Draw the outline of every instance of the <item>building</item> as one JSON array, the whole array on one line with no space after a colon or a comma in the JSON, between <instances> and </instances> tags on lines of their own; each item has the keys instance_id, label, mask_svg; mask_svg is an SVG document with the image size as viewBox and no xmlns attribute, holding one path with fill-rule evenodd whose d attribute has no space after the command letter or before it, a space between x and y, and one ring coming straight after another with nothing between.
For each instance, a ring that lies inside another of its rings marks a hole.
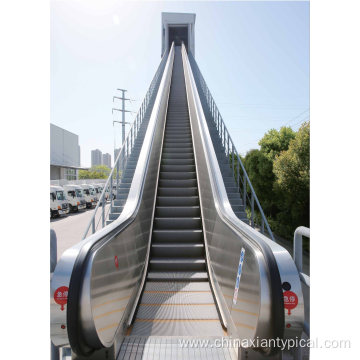
<instances>
[{"instance_id":1,"label":"building","mask_svg":"<svg viewBox=\"0 0 360 360\"><path fill-rule=\"evenodd\" d=\"M80 155L79 136L53 124L50 124L50 180L57 180L61 179L74 180L78 179L78 170L81 169L80 164Z\"/></svg>"},{"instance_id":2,"label":"building","mask_svg":"<svg viewBox=\"0 0 360 360\"><path fill-rule=\"evenodd\" d=\"M104 155L103 153L102 160L102 164L107 166L107 167L111 169L111 155L109 153L105 153Z\"/></svg>"},{"instance_id":3,"label":"building","mask_svg":"<svg viewBox=\"0 0 360 360\"><path fill-rule=\"evenodd\" d=\"M91 151L91 166L94 167L92 166L102 165L102 159L103 161L102 152L98 149Z\"/></svg>"},{"instance_id":4,"label":"building","mask_svg":"<svg viewBox=\"0 0 360 360\"><path fill-rule=\"evenodd\" d=\"M114 151L114 164L120 151L120 148L116 149Z\"/></svg>"},{"instance_id":5,"label":"building","mask_svg":"<svg viewBox=\"0 0 360 360\"><path fill-rule=\"evenodd\" d=\"M183 41L187 51L192 53L195 57L195 37L194 33L195 29L195 21L196 15L189 13L168 13L164 12L162 15L162 44L161 57L168 50L169 50L173 41L175 42L175 45L180 45Z\"/></svg>"}]
</instances>

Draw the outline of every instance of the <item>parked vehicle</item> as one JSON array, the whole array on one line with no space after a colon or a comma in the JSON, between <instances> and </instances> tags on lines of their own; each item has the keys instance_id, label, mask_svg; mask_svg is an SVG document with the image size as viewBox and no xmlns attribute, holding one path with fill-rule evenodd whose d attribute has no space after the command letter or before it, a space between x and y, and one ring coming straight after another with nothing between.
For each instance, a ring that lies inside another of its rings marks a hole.
<instances>
[{"instance_id":1,"label":"parked vehicle","mask_svg":"<svg viewBox=\"0 0 360 360\"><path fill-rule=\"evenodd\" d=\"M65 195L67 200L68 200L70 208L71 211L75 212L86 208L86 202L84 197L82 188L78 185L64 185Z\"/></svg>"},{"instance_id":2,"label":"parked vehicle","mask_svg":"<svg viewBox=\"0 0 360 360\"><path fill-rule=\"evenodd\" d=\"M85 197L86 205L87 208L91 208L96 205L96 198L94 193L95 191L91 185L87 184L81 184L81 188L83 189L84 197Z\"/></svg>"},{"instance_id":3,"label":"parked vehicle","mask_svg":"<svg viewBox=\"0 0 360 360\"><path fill-rule=\"evenodd\" d=\"M94 186L98 200L99 202L100 200L100 198L103 191L103 184L91 184ZM107 201L108 197L108 191L107 193L106 191L104 196L106 201Z\"/></svg>"},{"instance_id":4,"label":"parked vehicle","mask_svg":"<svg viewBox=\"0 0 360 360\"><path fill-rule=\"evenodd\" d=\"M117 186L115 185L113 185L112 192L112 199L116 199L117 191Z\"/></svg>"},{"instance_id":5,"label":"parked vehicle","mask_svg":"<svg viewBox=\"0 0 360 360\"><path fill-rule=\"evenodd\" d=\"M50 217L52 218L57 216L64 215L69 213L69 206L68 201L67 201L65 196L64 189L60 186L50 186Z\"/></svg>"},{"instance_id":6,"label":"parked vehicle","mask_svg":"<svg viewBox=\"0 0 360 360\"><path fill-rule=\"evenodd\" d=\"M105 191L105 196L106 200L109 200L110 196L110 194L109 187L107 187ZM103 192L104 185L102 185L102 190Z\"/></svg>"},{"instance_id":7,"label":"parked vehicle","mask_svg":"<svg viewBox=\"0 0 360 360\"><path fill-rule=\"evenodd\" d=\"M90 193L93 197L95 204L96 205L97 201L98 203L99 197L96 191L94 184L89 184L90 189Z\"/></svg>"}]
</instances>

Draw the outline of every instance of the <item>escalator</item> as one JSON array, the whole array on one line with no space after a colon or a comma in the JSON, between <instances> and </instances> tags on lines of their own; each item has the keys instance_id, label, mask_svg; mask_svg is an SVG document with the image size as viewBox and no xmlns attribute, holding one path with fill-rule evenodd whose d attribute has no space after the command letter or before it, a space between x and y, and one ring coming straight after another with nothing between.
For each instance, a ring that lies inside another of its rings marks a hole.
<instances>
[{"instance_id":1,"label":"escalator","mask_svg":"<svg viewBox=\"0 0 360 360\"><path fill-rule=\"evenodd\" d=\"M212 336L222 336L223 332L209 284L206 266L201 215L190 124L180 46L176 46L163 146L160 173L157 192L156 206L152 236L150 265L144 292L142 295L131 335L144 336L156 335L161 336L196 336L200 334Z\"/></svg>"},{"instance_id":2,"label":"escalator","mask_svg":"<svg viewBox=\"0 0 360 360\"><path fill-rule=\"evenodd\" d=\"M173 46L168 55L156 96L151 101L152 109L136 163L132 168L132 178L126 198L120 205L121 210L108 225L64 253L53 276L51 287L51 329L53 344L61 346L69 344L78 358L139 359L207 358L236 359L240 350L234 345L219 347L213 345L217 340L227 338L253 339L292 338L302 332L303 306L301 287L296 269L290 256L284 249L253 229L241 220L243 208L233 211L227 193L226 173L222 175L220 161L217 157L191 69L185 46ZM283 299L283 284L299 296L297 308L292 309L291 317L285 310ZM259 346L252 358L273 357L277 350ZM59 306L59 302L54 301L56 292L68 288L67 304ZM180 340L206 340L206 345L195 348L181 345ZM246 350L247 357L254 350Z\"/></svg>"}]
</instances>

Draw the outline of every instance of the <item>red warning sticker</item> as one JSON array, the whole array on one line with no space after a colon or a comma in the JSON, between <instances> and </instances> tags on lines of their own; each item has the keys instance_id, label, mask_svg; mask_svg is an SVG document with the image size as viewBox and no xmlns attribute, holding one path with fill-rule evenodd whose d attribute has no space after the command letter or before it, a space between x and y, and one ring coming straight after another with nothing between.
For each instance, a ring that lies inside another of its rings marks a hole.
<instances>
[{"instance_id":1,"label":"red warning sticker","mask_svg":"<svg viewBox=\"0 0 360 360\"><path fill-rule=\"evenodd\" d=\"M116 268L119 268L119 263L118 258L119 257L115 256L114 260Z\"/></svg>"},{"instance_id":2,"label":"red warning sticker","mask_svg":"<svg viewBox=\"0 0 360 360\"><path fill-rule=\"evenodd\" d=\"M64 286L60 286L62 287L57 288L54 293L54 299L57 304L61 305L61 311L65 310L64 309L64 305L67 303L68 295L68 287Z\"/></svg>"},{"instance_id":3,"label":"red warning sticker","mask_svg":"<svg viewBox=\"0 0 360 360\"><path fill-rule=\"evenodd\" d=\"M283 293L284 301L284 306L288 311L288 315L291 315L291 310L295 308L298 304L298 298L296 294L294 292L290 291L286 291Z\"/></svg>"}]
</instances>

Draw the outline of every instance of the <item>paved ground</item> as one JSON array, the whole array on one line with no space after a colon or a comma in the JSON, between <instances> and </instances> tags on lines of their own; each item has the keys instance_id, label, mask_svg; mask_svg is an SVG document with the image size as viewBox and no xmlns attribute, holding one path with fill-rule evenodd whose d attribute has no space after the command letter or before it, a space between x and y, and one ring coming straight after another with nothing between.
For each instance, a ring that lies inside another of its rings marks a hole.
<instances>
[{"instance_id":1,"label":"paved ground","mask_svg":"<svg viewBox=\"0 0 360 360\"><path fill-rule=\"evenodd\" d=\"M68 248L81 241L87 226L89 223L94 212L94 209L87 209L85 210L81 210L77 213L69 213L68 215L53 219L50 220L50 227L56 232L57 240L57 258L59 259L64 251ZM96 225L100 218L101 211L100 208L96 217ZM107 214L110 205L107 204L105 210ZM98 230L101 226L101 221L98 228ZM91 231L90 229L89 235Z\"/></svg>"}]
</instances>

